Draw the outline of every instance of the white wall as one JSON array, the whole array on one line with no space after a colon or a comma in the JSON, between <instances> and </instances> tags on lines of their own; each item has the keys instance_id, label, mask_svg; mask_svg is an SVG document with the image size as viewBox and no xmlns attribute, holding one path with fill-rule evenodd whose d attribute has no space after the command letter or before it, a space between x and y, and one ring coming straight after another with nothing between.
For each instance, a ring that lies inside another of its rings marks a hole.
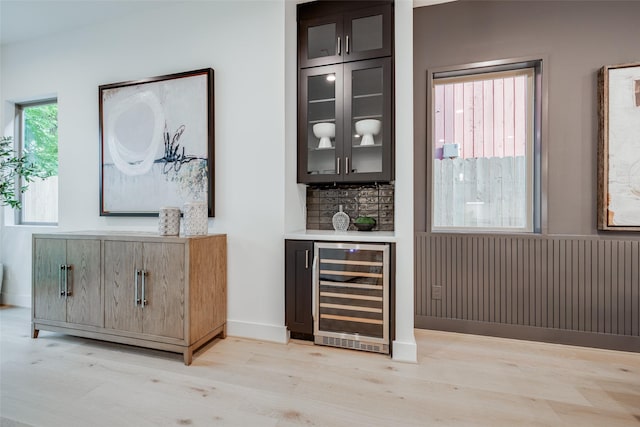
<instances>
[{"instance_id":1,"label":"white wall","mask_svg":"<svg viewBox=\"0 0 640 427\"><path fill-rule=\"evenodd\" d=\"M99 198L98 85L209 67L215 69L216 173L216 218L210 221L209 231L228 233L228 333L279 341L285 341L283 272L285 107L284 98L284 3L279 1L207 2L159 3L156 10L33 41L3 46L0 77L2 130L6 134L11 132L12 103L56 94L59 102L59 169L60 191L59 229L135 230L156 231L157 219L99 217ZM3 297L5 303L30 306L31 260L31 232L50 231L32 227L3 226L1 240L6 276Z\"/></svg>"},{"instance_id":2,"label":"white wall","mask_svg":"<svg viewBox=\"0 0 640 427\"><path fill-rule=\"evenodd\" d=\"M11 103L56 93L59 102L60 186L60 229L156 230L156 219L99 217L98 118L98 85L208 67L215 69L216 131L216 218L210 221L209 231L227 233L229 246L228 299L228 334L283 342L287 339L284 324L284 232L304 228L305 187L296 183L296 3L304 0L247 1L164 3L152 14L147 13L42 40L2 47L0 63L0 117L6 132L13 111ZM395 360L416 361L416 350L413 329L413 221L412 22L412 0L397 0L395 16L396 34L396 227L397 241L396 338L393 355ZM3 292L4 303L30 306L31 234L43 229L1 225L0 261L6 264L7 279Z\"/></svg>"}]
</instances>

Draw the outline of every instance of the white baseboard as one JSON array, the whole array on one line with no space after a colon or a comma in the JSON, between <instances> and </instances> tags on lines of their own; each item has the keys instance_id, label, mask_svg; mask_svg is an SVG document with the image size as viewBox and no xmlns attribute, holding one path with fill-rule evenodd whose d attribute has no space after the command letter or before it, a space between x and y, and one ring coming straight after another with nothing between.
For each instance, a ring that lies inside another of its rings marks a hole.
<instances>
[{"instance_id":1,"label":"white baseboard","mask_svg":"<svg viewBox=\"0 0 640 427\"><path fill-rule=\"evenodd\" d=\"M288 341L289 336L287 328L283 325L281 326L256 323L231 320L227 320L227 336L233 336L286 344Z\"/></svg>"},{"instance_id":2,"label":"white baseboard","mask_svg":"<svg viewBox=\"0 0 640 427\"><path fill-rule=\"evenodd\" d=\"M392 359L395 361L400 362L417 363L417 346L415 342L404 342L395 340L397 341L393 341L393 355Z\"/></svg>"},{"instance_id":3,"label":"white baseboard","mask_svg":"<svg viewBox=\"0 0 640 427\"><path fill-rule=\"evenodd\" d=\"M0 300L2 304L20 307L30 308L32 303L31 295L24 294L18 294L2 293L0 296Z\"/></svg>"}]
</instances>

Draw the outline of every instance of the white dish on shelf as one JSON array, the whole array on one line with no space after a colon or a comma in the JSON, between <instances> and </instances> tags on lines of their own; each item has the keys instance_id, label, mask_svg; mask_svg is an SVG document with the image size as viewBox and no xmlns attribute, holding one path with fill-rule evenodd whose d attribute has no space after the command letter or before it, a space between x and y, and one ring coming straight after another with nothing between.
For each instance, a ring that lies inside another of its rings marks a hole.
<instances>
[{"instance_id":1,"label":"white dish on shelf","mask_svg":"<svg viewBox=\"0 0 640 427\"><path fill-rule=\"evenodd\" d=\"M318 148L331 148L331 138L335 138L335 124L323 122L324 123L318 123L313 125L313 132L316 137L320 139L319 141Z\"/></svg>"},{"instance_id":2,"label":"white dish on shelf","mask_svg":"<svg viewBox=\"0 0 640 427\"><path fill-rule=\"evenodd\" d=\"M366 146L375 144L374 135L376 135L380 132L381 126L380 120L372 119L365 119L356 122L355 125L356 132L362 136L360 145Z\"/></svg>"}]
</instances>

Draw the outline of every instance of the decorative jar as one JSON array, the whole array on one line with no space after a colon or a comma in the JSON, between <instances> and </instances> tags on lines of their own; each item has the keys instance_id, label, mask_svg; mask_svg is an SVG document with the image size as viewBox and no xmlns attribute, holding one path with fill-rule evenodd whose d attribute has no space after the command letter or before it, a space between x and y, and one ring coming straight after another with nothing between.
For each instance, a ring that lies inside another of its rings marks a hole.
<instances>
[{"instance_id":1,"label":"decorative jar","mask_svg":"<svg viewBox=\"0 0 640 427\"><path fill-rule=\"evenodd\" d=\"M179 207L161 207L159 210L159 216L158 229L159 235L164 236L178 236L180 231L180 215L181 213Z\"/></svg>"},{"instance_id":2,"label":"decorative jar","mask_svg":"<svg viewBox=\"0 0 640 427\"><path fill-rule=\"evenodd\" d=\"M206 202L189 202L184 204L184 234L189 236L192 235L206 235L208 231L208 206Z\"/></svg>"}]
</instances>

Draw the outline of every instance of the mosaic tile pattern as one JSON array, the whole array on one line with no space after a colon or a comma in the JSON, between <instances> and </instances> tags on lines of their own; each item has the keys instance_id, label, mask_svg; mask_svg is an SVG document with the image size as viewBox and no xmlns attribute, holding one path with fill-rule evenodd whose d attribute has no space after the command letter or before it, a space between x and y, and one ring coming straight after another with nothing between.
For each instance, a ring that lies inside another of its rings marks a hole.
<instances>
[{"instance_id":1,"label":"mosaic tile pattern","mask_svg":"<svg viewBox=\"0 0 640 427\"><path fill-rule=\"evenodd\" d=\"M377 185L345 185L338 187L308 186L306 198L307 212L307 229L318 230L333 230L332 221L333 215L339 211L339 206L343 205L343 210L352 219L348 230L357 230L352 221L359 216L369 216L375 218L377 223L373 231L394 231L394 184L379 184Z\"/></svg>"}]
</instances>

